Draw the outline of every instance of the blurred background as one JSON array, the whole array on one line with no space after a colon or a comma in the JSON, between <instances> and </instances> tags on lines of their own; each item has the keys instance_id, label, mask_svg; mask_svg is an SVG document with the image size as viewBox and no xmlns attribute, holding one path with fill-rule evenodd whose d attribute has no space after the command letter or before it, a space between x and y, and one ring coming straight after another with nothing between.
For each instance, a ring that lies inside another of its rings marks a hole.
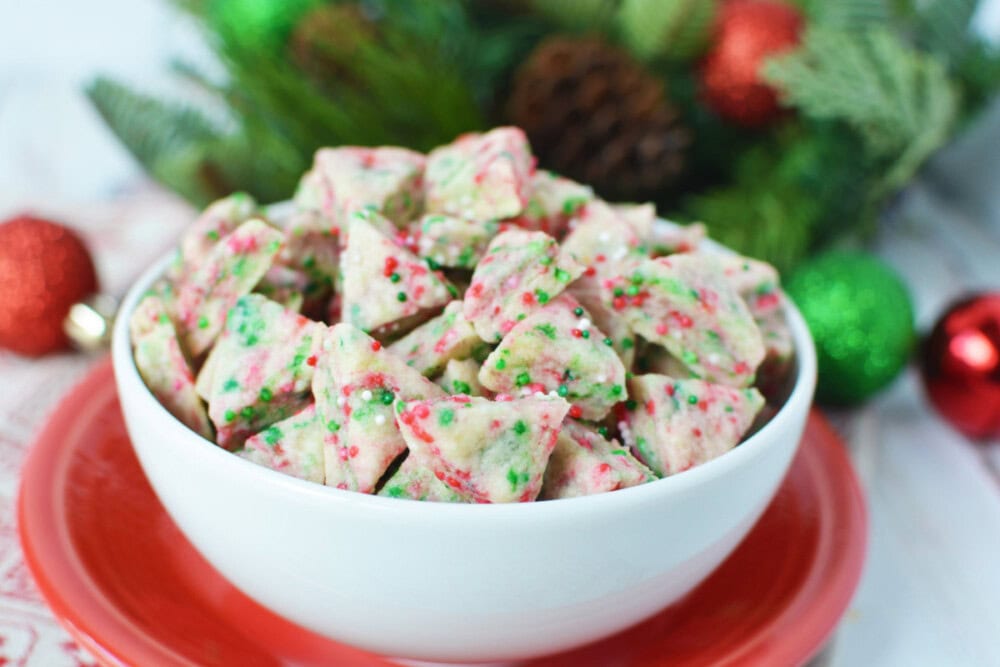
<instances>
[{"instance_id":1,"label":"blurred background","mask_svg":"<svg viewBox=\"0 0 1000 667\"><path fill-rule=\"evenodd\" d=\"M1000 665L1000 443L1000 360L947 376L956 349L951 324L970 308L978 319L961 330L996 352L1000 346L1000 204L1000 0L730 0L539 0L464 2L273 0L37 0L0 2L0 220L27 212L70 226L87 242L103 291L120 295L138 272L172 245L197 208L234 191L247 191L265 202L289 198L317 146L340 144L402 144L425 150L464 131L514 123L526 129L541 165L590 184L609 199L654 201L662 215L682 222L705 221L713 237L780 266L787 286L813 326L821 356L820 400L848 443L870 499L870 545L865 578L828 655L833 665ZM59 395L93 365L94 357L66 352L31 358L0 350L0 447L9 469L2 481L3 568L24 570L9 526L19 460ZM0 646L39 665L86 662L64 639L37 599L0 596L0 635L25 623L47 641ZM20 288L0 279L0 311Z\"/></svg>"}]
</instances>

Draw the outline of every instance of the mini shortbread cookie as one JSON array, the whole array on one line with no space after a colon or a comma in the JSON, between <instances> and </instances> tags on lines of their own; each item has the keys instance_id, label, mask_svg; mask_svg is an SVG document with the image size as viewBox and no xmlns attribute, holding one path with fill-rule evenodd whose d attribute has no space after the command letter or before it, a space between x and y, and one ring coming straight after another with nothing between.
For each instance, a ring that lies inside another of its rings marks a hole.
<instances>
[{"instance_id":1,"label":"mini shortbread cookie","mask_svg":"<svg viewBox=\"0 0 1000 667\"><path fill-rule=\"evenodd\" d=\"M269 468L298 478L323 484L324 480L323 424L317 417L314 403L288 418L267 427L262 431L246 440L244 449L236 452L242 457Z\"/></svg>"},{"instance_id":2,"label":"mini shortbread cookie","mask_svg":"<svg viewBox=\"0 0 1000 667\"><path fill-rule=\"evenodd\" d=\"M175 278L183 277L184 272L192 270L205 260L221 239L231 233L239 226L258 214L258 205L254 198L245 193L234 193L209 205L190 226L186 228L181 238L179 264L176 268Z\"/></svg>"},{"instance_id":3,"label":"mini shortbread cookie","mask_svg":"<svg viewBox=\"0 0 1000 667\"><path fill-rule=\"evenodd\" d=\"M625 320L604 301L601 285L602 279L588 269L582 276L570 285L568 293L579 302L589 315L594 325L610 339L612 348L619 357L626 369L631 369L636 358L637 338Z\"/></svg>"},{"instance_id":4,"label":"mini shortbread cookie","mask_svg":"<svg viewBox=\"0 0 1000 667\"><path fill-rule=\"evenodd\" d=\"M400 498L432 502L469 502L462 495L437 478L431 470L417 463L414 458L407 458L393 475L386 482L377 495L385 497Z\"/></svg>"},{"instance_id":5,"label":"mini shortbread cookie","mask_svg":"<svg viewBox=\"0 0 1000 667\"><path fill-rule=\"evenodd\" d=\"M302 272L309 277L311 282L309 290L328 292L334 288L339 269L340 241L339 229L315 211L296 211L284 224L285 244L276 261L280 265ZM310 295L303 295L308 299Z\"/></svg>"},{"instance_id":6,"label":"mini shortbread cookie","mask_svg":"<svg viewBox=\"0 0 1000 667\"><path fill-rule=\"evenodd\" d=\"M552 499L573 497L606 492L634 486L654 480L658 477L616 440L609 441L594 429L573 419L565 419L556 446L552 453L545 472L543 486L539 499Z\"/></svg>"},{"instance_id":7,"label":"mini shortbread cookie","mask_svg":"<svg viewBox=\"0 0 1000 667\"><path fill-rule=\"evenodd\" d=\"M779 276L777 270L769 264L755 259L734 255L719 255L715 257L720 264L725 276L744 300L754 318L759 320L780 309L782 304Z\"/></svg>"},{"instance_id":8,"label":"mini shortbread cookie","mask_svg":"<svg viewBox=\"0 0 1000 667\"><path fill-rule=\"evenodd\" d=\"M193 357L197 357L210 347L225 325L225 315L241 296L248 294L269 270L283 243L283 233L261 220L253 219L244 223L216 244L205 259L179 281L175 314L179 335L185 348Z\"/></svg>"},{"instance_id":9,"label":"mini shortbread cookie","mask_svg":"<svg viewBox=\"0 0 1000 667\"><path fill-rule=\"evenodd\" d=\"M365 211L353 214L349 224L349 236L346 248L341 258L341 316L344 321L368 333L404 319L423 315L447 304L457 293L440 272L430 269L428 264L377 230L369 221L380 217L377 213Z\"/></svg>"},{"instance_id":10,"label":"mini shortbread cookie","mask_svg":"<svg viewBox=\"0 0 1000 667\"><path fill-rule=\"evenodd\" d=\"M531 180L529 197L523 213L511 221L524 229L542 231L559 239L566 230L570 220L589 202L595 199L593 189L545 170L538 170Z\"/></svg>"},{"instance_id":11,"label":"mini shortbread cookie","mask_svg":"<svg viewBox=\"0 0 1000 667\"><path fill-rule=\"evenodd\" d=\"M450 144L436 148L427 157L425 176L425 203L427 212L446 214L477 221L495 220L514 217L522 212L527 201L534 168L534 159L523 131L514 127L500 127L483 134L465 134Z\"/></svg>"},{"instance_id":12,"label":"mini shortbread cookie","mask_svg":"<svg viewBox=\"0 0 1000 667\"><path fill-rule=\"evenodd\" d=\"M422 194L422 179L425 163L425 155L400 147L364 147L344 146L335 148L322 148L316 152L312 170L304 176L295 195L295 201L301 208L318 210L327 218L343 228L352 212L369 207L400 227L404 225L419 211Z\"/></svg>"},{"instance_id":13,"label":"mini shortbread cookie","mask_svg":"<svg viewBox=\"0 0 1000 667\"><path fill-rule=\"evenodd\" d=\"M500 225L494 221L477 222L443 214L428 214L411 224L410 231L419 255L430 260L437 265L450 268L473 269L485 252L490 240L500 231Z\"/></svg>"},{"instance_id":14,"label":"mini shortbread cookie","mask_svg":"<svg viewBox=\"0 0 1000 667\"><path fill-rule=\"evenodd\" d=\"M451 301L442 314L422 324L388 347L389 351L398 356L417 371L427 376L432 376L441 372L449 360L470 358L478 351L483 356L488 352L488 347L479 337L473 327L465 318L462 301Z\"/></svg>"},{"instance_id":15,"label":"mini shortbread cookie","mask_svg":"<svg viewBox=\"0 0 1000 667\"><path fill-rule=\"evenodd\" d=\"M517 323L485 361L479 373L480 384L495 392L516 395L539 392L556 394L572 403L571 416L594 420L604 417L613 405L626 399L625 378L626 370L606 335L595 327L583 307L568 294L563 294Z\"/></svg>"},{"instance_id":16,"label":"mini shortbread cookie","mask_svg":"<svg viewBox=\"0 0 1000 667\"><path fill-rule=\"evenodd\" d=\"M210 372L206 377L209 416L216 427L216 442L222 447L232 450L240 447L247 438L267 426L285 419L302 409L309 401L309 393L322 339L323 326L257 294L251 294L238 299L228 314L225 327L210 356Z\"/></svg>"},{"instance_id":17,"label":"mini shortbread cookie","mask_svg":"<svg viewBox=\"0 0 1000 667\"><path fill-rule=\"evenodd\" d=\"M557 296L582 274L584 267L571 255L561 250L553 238L542 232L531 232L517 229L503 232L492 240L486 254L476 267L464 298L465 317L472 323L480 337L487 342L498 342L519 322Z\"/></svg>"},{"instance_id":18,"label":"mini shortbread cookie","mask_svg":"<svg viewBox=\"0 0 1000 667\"><path fill-rule=\"evenodd\" d=\"M317 405L317 411L324 424L325 484L339 488L371 493L389 466L405 449L406 445L395 423L392 406L394 401L437 398L445 395L441 389L387 350L377 341L351 325L340 323L327 330L323 340L322 353L313 382L313 392Z\"/></svg>"},{"instance_id":19,"label":"mini shortbread cookie","mask_svg":"<svg viewBox=\"0 0 1000 667\"><path fill-rule=\"evenodd\" d=\"M157 290L152 290L143 297L134 310L129 322L136 366L146 385L167 410L192 430L206 438L212 439L213 433L204 406L195 389L194 377L189 363L182 350L165 301L170 298Z\"/></svg>"},{"instance_id":20,"label":"mini shortbread cookie","mask_svg":"<svg viewBox=\"0 0 1000 667\"><path fill-rule=\"evenodd\" d=\"M629 381L629 388L636 407L627 414L627 441L640 459L661 476L678 473L717 457L733 448L752 425L755 417L764 404L764 399L755 388L743 389L692 379L677 379L662 375L649 374L636 376Z\"/></svg>"},{"instance_id":21,"label":"mini shortbread cookie","mask_svg":"<svg viewBox=\"0 0 1000 667\"><path fill-rule=\"evenodd\" d=\"M480 363L472 359L457 360L453 359L448 361L443 373L435 382L449 394L462 394L472 396L486 396L490 393L481 385L478 378Z\"/></svg>"},{"instance_id":22,"label":"mini shortbread cookie","mask_svg":"<svg viewBox=\"0 0 1000 667\"><path fill-rule=\"evenodd\" d=\"M763 359L765 351L760 332L746 305L724 274L714 256L697 253L682 253L636 263L630 272L603 281L604 301L627 322L632 329L649 341L663 346L701 378L734 386L747 386L753 382L755 371Z\"/></svg>"},{"instance_id":23,"label":"mini shortbread cookie","mask_svg":"<svg viewBox=\"0 0 1000 667\"><path fill-rule=\"evenodd\" d=\"M616 265L627 257L645 257L646 243L649 237L652 221L640 213L624 214L603 201L595 200L583 207L570 223L571 229L561 244L564 251L572 254L577 260L603 277L613 272Z\"/></svg>"},{"instance_id":24,"label":"mini shortbread cookie","mask_svg":"<svg viewBox=\"0 0 1000 667\"><path fill-rule=\"evenodd\" d=\"M488 503L533 501L541 488L544 470L557 440L561 424L570 406L559 397L532 397L518 400L496 401L476 397L451 396L440 400L398 402L396 419L412 457L432 470L435 476L463 497L471 501Z\"/></svg>"}]
</instances>

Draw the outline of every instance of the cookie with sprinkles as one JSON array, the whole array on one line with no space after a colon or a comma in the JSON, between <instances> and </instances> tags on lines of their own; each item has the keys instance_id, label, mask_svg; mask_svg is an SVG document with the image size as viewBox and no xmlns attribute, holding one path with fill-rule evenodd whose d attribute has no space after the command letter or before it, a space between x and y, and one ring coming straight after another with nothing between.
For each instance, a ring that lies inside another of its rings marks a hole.
<instances>
[{"instance_id":1,"label":"cookie with sprinkles","mask_svg":"<svg viewBox=\"0 0 1000 667\"><path fill-rule=\"evenodd\" d=\"M466 498L437 478L431 470L418 463L414 457L408 457L399 468L386 482L377 494L384 497L403 498L422 501L437 502L469 502Z\"/></svg>"},{"instance_id":2,"label":"cookie with sprinkles","mask_svg":"<svg viewBox=\"0 0 1000 667\"><path fill-rule=\"evenodd\" d=\"M541 231L560 239L566 230L570 220L589 202L595 199L594 191L589 187L545 170L537 170L530 183L530 194L523 213L511 221L524 229Z\"/></svg>"},{"instance_id":3,"label":"cookie with sprinkles","mask_svg":"<svg viewBox=\"0 0 1000 667\"><path fill-rule=\"evenodd\" d=\"M627 322L632 329L649 341L661 345L701 378L734 386L747 386L753 382L755 371L763 359L765 351L760 332L745 303L728 280L713 256L697 253L682 253L638 262L630 272L602 281L605 302Z\"/></svg>"},{"instance_id":4,"label":"cookie with sprinkles","mask_svg":"<svg viewBox=\"0 0 1000 667\"><path fill-rule=\"evenodd\" d=\"M623 216L610 205L600 200L595 200L587 204L571 222L571 230L562 241L564 251L572 254L576 259L601 277L614 273L619 262L630 256L645 257L649 228L642 224L642 216Z\"/></svg>"},{"instance_id":5,"label":"cookie with sprinkles","mask_svg":"<svg viewBox=\"0 0 1000 667\"><path fill-rule=\"evenodd\" d=\"M482 134L464 134L452 143L435 149L428 155L424 179L426 212L440 213L478 221L496 220L517 216L524 210L534 170L534 159L523 131L515 127L500 127Z\"/></svg>"},{"instance_id":6,"label":"cookie with sprinkles","mask_svg":"<svg viewBox=\"0 0 1000 667\"><path fill-rule=\"evenodd\" d=\"M179 281L175 314L179 336L185 348L193 357L197 357L210 347L224 326L226 314L241 296L248 294L269 270L283 243L283 234L262 220L254 219L244 223L216 244L201 263Z\"/></svg>"},{"instance_id":7,"label":"cookie with sprinkles","mask_svg":"<svg viewBox=\"0 0 1000 667\"><path fill-rule=\"evenodd\" d=\"M434 381L449 394L463 394L471 396L491 396L491 392L481 385L478 378L480 367L480 363L472 359L457 360L453 359L448 362L442 375Z\"/></svg>"},{"instance_id":8,"label":"cookie with sprinkles","mask_svg":"<svg viewBox=\"0 0 1000 667\"><path fill-rule=\"evenodd\" d=\"M382 217L371 211L360 211L352 215L349 225L349 237L342 257L341 316L344 321L368 332L407 318L430 315L457 296L457 292L439 271L431 269L428 264L379 231L371 224L371 220Z\"/></svg>"},{"instance_id":9,"label":"cookie with sprinkles","mask_svg":"<svg viewBox=\"0 0 1000 667\"><path fill-rule=\"evenodd\" d=\"M618 355L626 369L631 369L636 357L637 337L625 320L618 315L609 304L605 303L601 286L602 279L592 272L588 270L569 286L568 292L585 309L596 328L605 333L604 343L609 344Z\"/></svg>"},{"instance_id":10,"label":"cookie with sprinkles","mask_svg":"<svg viewBox=\"0 0 1000 667\"><path fill-rule=\"evenodd\" d=\"M473 269L485 252L490 241L499 231L500 225L494 221L478 222L457 217L440 214L428 214L411 224L411 233L419 255L432 261L438 265L450 268Z\"/></svg>"},{"instance_id":11,"label":"cookie with sprinkles","mask_svg":"<svg viewBox=\"0 0 1000 667\"><path fill-rule=\"evenodd\" d=\"M184 232L180 241L180 253L177 264L174 268L174 278L182 278L185 272L192 270L207 258L209 254L222 238L230 234L241 224L258 215L258 205L253 197L245 193L235 193L210 204Z\"/></svg>"},{"instance_id":12,"label":"cookie with sprinkles","mask_svg":"<svg viewBox=\"0 0 1000 667\"><path fill-rule=\"evenodd\" d=\"M240 456L261 465L298 478L323 484L325 474L323 444L324 426L317 416L313 403L290 417L267 427L245 441L244 449L235 452Z\"/></svg>"},{"instance_id":13,"label":"cookie with sprinkles","mask_svg":"<svg viewBox=\"0 0 1000 667\"><path fill-rule=\"evenodd\" d=\"M314 369L320 349L324 327L258 294L251 294L238 299L226 318L226 328L220 336L207 362L211 370L206 378L209 415L216 428L216 443L229 450L238 449L247 438L265 427L290 417L308 403Z\"/></svg>"},{"instance_id":14,"label":"cookie with sprinkles","mask_svg":"<svg viewBox=\"0 0 1000 667\"><path fill-rule=\"evenodd\" d=\"M744 300L754 318L759 320L782 307L783 302L778 271L771 265L762 261L736 255L719 255L714 258L719 264L725 276Z\"/></svg>"},{"instance_id":15,"label":"cookie with sprinkles","mask_svg":"<svg viewBox=\"0 0 1000 667\"><path fill-rule=\"evenodd\" d=\"M169 287L164 291L152 290L141 299L129 320L129 324L136 366L146 385L167 410L192 430L210 440L214 436L204 406L195 389L193 371L181 348L175 328L169 315Z\"/></svg>"},{"instance_id":16,"label":"cookie with sprinkles","mask_svg":"<svg viewBox=\"0 0 1000 667\"><path fill-rule=\"evenodd\" d=\"M583 273L584 267L570 254L561 249L553 238L544 233L513 229L501 233L491 241L486 254L476 267L469 287L464 295L464 310L466 318L472 323L480 337L487 342L499 342L517 323L556 297Z\"/></svg>"},{"instance_id":17,"label":"cookie with sprinkles","mask_svg":"<svg viewBox=\"0 0 1000 667\"><path fill-rule=\"evenodd\" d=\"M426 376L432 376L441 372L449 360L470 358L478 351L481 359L489 352L488 348L465 317L462 301L451 301L442 314L422 324L400 339L388 346L389 352L398 356L410 366Z\"/></svg>"},{"instance_id":18,"label":"cookie with sprinkles","mask_svg":"<svg viewBox=\"0 0 1000 667\"><path fill-rule=\"evenodd\" d=\"M607 336L593 325L588 314L576 300L567 294L563 294L518 322L483 364L479 374L481 385L495 392L517 395L539 392L555 394L572 403L571 416L597 420L606 415L613 405L626 399L625 368L611 346L607 344Z\"/></svg>"},{"instance_id":19,"label":"cookie with sprinkles","mask_svg":"<svg viewBox=\"0 0 1000 667\"><path fill-rule=\"evenodd\" d=\"M431 469L436 477L466 499L484 503L535 501L541 488L544 470L557 440L561 424L570 407L563 398L546 396L500 401L459 395L436 400L397 402L396 420L412 456Z\"/></svg>"},{"instance_id":20,"label":"cookie with sprinkles","mask_svg":"<svg viewBox=\"0 0 1000 667\"><path fill-rule=\"evenodd\" d=\"M574 497L617 490L645 483L657 479L656 474L635 458L628 449L615 440L610 441L591 427L572 419L566 419L563 423L556 446L546 468L540 499L553 499Z\"/></svg>"},{"instance_id":21,"label":"cookie with sprinkles","mask_svg":"<svg viewBox=\"0 0 1000 667\"><path fill-rule=\"evenodd\" d=\"M701 223L692 223L684 225L673 223L662 222L653 226L650 238L650 251L653 256L660 256L678 253L698 251L707 235L707 227Z\"/></svg>"},{"instance_id":22,"label":"cookie with sprinkles","mask_svg":"<svg viewBox=\"0 0 1000 667\"><path fill-rule=\"evenodd\" d=\"M324 337L322 352L312 387L317 404L317 410L324 424L325 484L339 488L371 493L391 463L407 448L395 422L392 406L394 401L436 398L446 395L440 388L383 347L380 343L353 326L342 323L329 328Z\"/></svg>"},{"instance_id":23,"label":"cookie with sprinkles","mask_svg":"<svg viewBox=\"0 0 1000 667\"><path fill-rule=\"evenodd\" d=\"M388 220L401 227L411 220L420 209L422 194L422 181L426 158L421 154L407 149L395 147L364 147L345 146L334 148L321 148L315 154L312 170L303 177L293 199L301 209L319 211L325 217L343 229L351 213L362 208L371 208Z\"/></svg>"},{"instance_id":24,"label":"cookie with sprinkles","mask_svg":"<svg viewBox=\"0 0 1000 667\"><path fill-rule=\"evenodd\" d=\"M664 476L678 473L717 457L733 448L748 430L765 401L755 388L739 388L692 379L677 379L662 375L649 374L636 376L629 381L629 389L636 407L627 413L626 440L639 458L658 474Z\"/></svg>"},{"instance_id":25,"label":"cookie with sprinkles","mask_svg":"<svg viewBox=\"0 0 1000 667\"><path fill-rule=\"evenodd\" d=\"M264 296L290 310L301 312L305 299L305 295L311 284L311 280L303 273L285 266L273 265L256 286L253 291Z\"/></svg>"},{"instance_id":26,"label":"cookie with sprinkles","mask_svg":"<svg viewBox=\"0 0 1000 667\"><path fill-rule=\"evenodd\" d=\"M289 217L282 226L285 233L285 241L284 246L276 261L280 265L302 272L310 278L310 290L327 293L333 289L338 274L340 249L340 238L339 229L315 211L298 211Z\"/></svg>"}]
</instances>

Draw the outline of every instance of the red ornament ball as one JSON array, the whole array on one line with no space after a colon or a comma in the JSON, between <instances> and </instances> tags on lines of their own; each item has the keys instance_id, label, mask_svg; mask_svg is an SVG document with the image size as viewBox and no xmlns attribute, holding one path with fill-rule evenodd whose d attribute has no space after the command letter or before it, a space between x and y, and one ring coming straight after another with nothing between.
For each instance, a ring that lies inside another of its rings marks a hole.
<instances>
[{"instance_id":1,"label":"red ornament ball","mask_svg":"<svg viewBox=\"0 0 1000 667\"><path fill-rule=\"evenodd\" d=\"M776 91L761 79L759 71L765 58L795 48L799 43L804 21L799 11L786 4L769 0L736 0L722 4L713 30L710 49L702 64L700 73L702 97L707 106L727 120L746 127L759 127L775 119L780 113Z\"/></svg>"},{"instance_id":2,"label":"red ornament ball","mask_svg":"<svg viewBox=\"0 0 1000 667\"><path fill-rule=\"evenodd\" d=\"M928 396L941 415L963 434L976 439L1000 435L1000 291L970 296L950 306L937 322L925 343L922 358L922 375Z\"/></svg>"},{"instance_id":3,"label":"red ornament ball","mask_svg":"<svg viewBox=\"0 0 1000 667\"><path fill-rule=\"evenodd\" d=\"M63 322L72 305L97 291L97 277L91 256L80 238L71 230L59 224L31 216L24 215L0 223L0 346L27 356L38 356L66 347L69 341L63 330Z\"/></svg>"}]
</instances>

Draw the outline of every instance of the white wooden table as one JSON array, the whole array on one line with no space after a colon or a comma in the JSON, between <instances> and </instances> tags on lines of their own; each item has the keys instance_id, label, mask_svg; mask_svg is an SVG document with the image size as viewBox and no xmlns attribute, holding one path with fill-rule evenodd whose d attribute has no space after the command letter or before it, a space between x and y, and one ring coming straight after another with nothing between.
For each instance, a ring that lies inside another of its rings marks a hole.
<instances>
[{"instance_id":1,"label":"white wooden table","mask_svg":"<svg viewBox=\"0 0 1000 667\"><path fill-rule=\"evenodd\" d=\"M932 413L911 368L890 389L862 409L832 415L848 442L868 494L871 517L870 548L861 586L827 655L834 666L1000 666L1000 442L976 446L951 430ZM97 71L117 73L157 90L168 90L164 64L177 52L198 53L201 45L189 26L156 0L43 1L19 4L0 21L0 219L26 208L54 215L78 227L91 242L106 288L120 292L142 265L171 243L189 213L183 204L149 185L133 162L105 130L78 90ZM998 108L990 125L940 158L903 200L881 234L878 251L905 275L915 295L919 325L926 329L948 301L969 289L1000 289L1000 112ZM30 362L0 352L0 639L0 663L53 666L88 663L66 639L24 580L23 564L11 541L17 465L56 398L88 369L93 360L68 354ZM1000 1L991 3L980 16L985 25L1000 26Z\"/></svg>"}]
</instances>

